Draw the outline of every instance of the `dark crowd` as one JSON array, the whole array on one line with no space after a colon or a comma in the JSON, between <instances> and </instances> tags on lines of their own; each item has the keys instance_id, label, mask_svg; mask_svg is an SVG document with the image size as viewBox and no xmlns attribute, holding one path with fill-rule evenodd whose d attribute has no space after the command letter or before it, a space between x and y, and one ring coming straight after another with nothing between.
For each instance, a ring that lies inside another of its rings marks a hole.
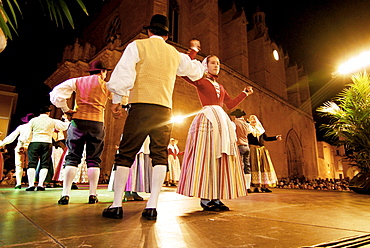
<instances>
[{"instance_id":1,"label":"dark crowd","mask_svg":"<svg viewBox=\"0 0 370 248\"><path fill-rule=\"evenodd\" d=\"M293 178L295 179L283 178L282 178L278 180L278 182L275 188L290 189L302 189L325 190L348 191L350 191L349 187L349 183L350 179L349 178L341 179L327 179L329 178L324 179L318 178L320 179Z\"/></svg>"}]
</instances>

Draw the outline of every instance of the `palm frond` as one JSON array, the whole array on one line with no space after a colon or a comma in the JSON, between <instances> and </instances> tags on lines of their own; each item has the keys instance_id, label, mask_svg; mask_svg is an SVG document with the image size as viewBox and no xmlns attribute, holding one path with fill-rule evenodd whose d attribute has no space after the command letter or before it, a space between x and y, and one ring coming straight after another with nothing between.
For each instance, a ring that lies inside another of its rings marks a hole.
<instances>
[{"instance_id":1,"label":"palm frond","mask_svg":"<svg viewBox=\"0 0 370 248\"><path fill-rule=\"evenodd\" d=\"M63 18L66 18L70 25L74 30L75 27L72 15L68 6L65 0L39 0L40 5L43 10L46 5L46 9L49 14L51 20L55 22L57 26L61 25L63 28ZM3 31L6 37L12 39L12 35L11 31L14 31L16 34L16 29L18 24L17 19L17 14L15 10L19 10L20 16L22 13L17 1L18 0L3 0L3 7L0 3L0 10L2 10L4 15L0 15L0 27ZM88 15L87 9L82 0L75 0L80 8L81 8L86 15ZM9 12L11 17L9 19Z\"/></svg>"},{"instance_id":2,"label":"palm frond","mask_svg":"<svg viewBox=\"0 0 370 248\"><path fill-rule=\"evenodd\" d=\"M15 0L9 1L11 0L7 0L3 2L7 3L6 4L6 6L10 13L12 18L10 18L5 9L3 3L2 5L0 1L0 27L3 31L5 35L6 38L8 38L12 39L12 35L11 30L13 30L17 35L16 29L17 25L18 25L15 11L13 6L14 4L16 8L21 14L22 14L19 6L16 0ZM14 22L15 25L13 25L13 20ZM12 5L12 1L14 2L13 3Z\"/></svg>"},{"instance_id":3,"label":"palm frond","mask_svg":"<svg viewBox=\"0 0 370 248\"><path fill-rule=\"evenodd\" d=\"M352 151L352 153L348 155L348 158L361 168L365 170L370 170L370 77L366 72L355 74L351 77L352 81L331 101L325 103L317 109L320 115L329 117L329 124L323 124L319 127L325 132L324 136L331 139L336 139L336 143L339 145L344 145L346 149Z\"/></svg>"}]
</instances>

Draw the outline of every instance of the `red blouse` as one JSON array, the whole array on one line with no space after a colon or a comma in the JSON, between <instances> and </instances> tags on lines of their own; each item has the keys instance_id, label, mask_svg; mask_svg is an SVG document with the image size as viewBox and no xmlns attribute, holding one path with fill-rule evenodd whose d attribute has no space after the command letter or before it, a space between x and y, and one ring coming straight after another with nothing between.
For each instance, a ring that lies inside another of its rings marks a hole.
<instances>
[{"instance_id":1,"label":"red blouse","mask_svg":"<svg viewBox=\"0 0 370 248\"><path fill-rule=\"evenodd\" d=\"M216 89L209 79L205 78L203 78L194 82L187 77L183 77L186 81L193 85L197 88L198 95L201 102L202 106L213 105L218 105L222 107L224 103L226 105L228 109L231 109L235 107L246 98L246 94L242 92L234 99L232 99L224 88L223 85L219 84L220 88L220 97L217 97Z\"/></svg>"}]
</instances>

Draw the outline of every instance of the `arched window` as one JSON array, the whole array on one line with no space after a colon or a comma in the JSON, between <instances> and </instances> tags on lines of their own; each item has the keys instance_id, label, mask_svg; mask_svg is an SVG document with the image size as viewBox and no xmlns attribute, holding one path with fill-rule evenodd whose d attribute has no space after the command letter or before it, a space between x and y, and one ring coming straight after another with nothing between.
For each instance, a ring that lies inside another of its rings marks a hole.
<instances>
[{"instance_id":1,"label":"arched window","mask_svg":"<svg viewBox=\"0 0 370 248\"><path fill-rule=\"evenodd\" d=\"M121 20L120 20L119 16L117 16L112 19L112 20L109 27L108 28L106 34L106 36L105 40L107 45L110 41L112 41L112 37L116 37L116 35L120 33L121 24Z\"/></svg>"},{"instance_id":2,"label":"arched window","mask_svg":"<svg viewBox=\"0 0 370 248\"><path fill-rule=\"evenodd\" d=\"M169 39L174 42L178 42L178 22L179 10L179 6L176 0L170 0L169 3L169 12L168 16L169 22L169 29L172 36Z\"/></svg>"}]
</instances>

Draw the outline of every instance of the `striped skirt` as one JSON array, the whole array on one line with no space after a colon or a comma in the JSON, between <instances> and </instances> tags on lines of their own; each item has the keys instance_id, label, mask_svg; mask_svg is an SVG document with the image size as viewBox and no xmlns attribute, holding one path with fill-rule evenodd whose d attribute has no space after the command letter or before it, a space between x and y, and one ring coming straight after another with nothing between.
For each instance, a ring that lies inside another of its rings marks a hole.
<instances>
[{"instance_id":1,"label":"striped skirt","mask_svg":"<svg viewBox=\"0 0 370 248\"><path fill-rule=\"evenodd\" d=\"M216 153L221 145L214 140L223 141L220 138L214 139L213 124L206 118L205 114L201 112L194 119L189 130L186 145L177 192L178 193L186 196L203 198L208 199L233 199L238 197L247 195L243 172L240 161L240 157L235 140L232 140L231 146L233 155L229 155L223 152L219 158ZM226 113L222 110L224 116L217 118L225 118L222 120L230 121ZM232 128L229 132L236 132Z\"/></svg>"},{"instance_id":2,"label":"striped skirt","mask_svg":"<svg viewBox=\"0 0 370 248\"><path fill-rule=\"evenodd\" d=\"M251 177L252 177L251 182L253 184L265 184L271 186L269 187L273 187L275 186L277 182L277 178L271 159L269 152L265 147L266 146L261 146L251 145L250 143L250 154L251 172L252 170Z\"/></svg>"}]
</instances>

